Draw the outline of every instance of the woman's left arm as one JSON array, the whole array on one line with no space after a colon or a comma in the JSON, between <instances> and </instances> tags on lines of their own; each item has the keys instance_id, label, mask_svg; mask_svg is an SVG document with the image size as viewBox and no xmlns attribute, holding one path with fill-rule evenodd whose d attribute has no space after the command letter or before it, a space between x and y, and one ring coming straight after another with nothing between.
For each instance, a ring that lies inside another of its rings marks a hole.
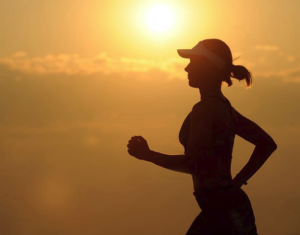
<instances>
[{"instance_id":1,"label":"woman's left arm","mask_svg":"<svg viewBox=\"0 0 300 235\"><path fill-rule=\"evenodd\" d=\"M191 174L190 168L187 163L186 158L187 160L186 155L182 154L178 155L172 155L161 153L151 150L150 149L146 140L141 136L133 136L127 145L128 149L128 153L138 159L148 161L153 163L164 168L175 171L188 174Z\"/></svg>"},{"instance_id":2,"label":"woman's left arm","mask_svg":"<svg viewBox=\"0 0 300 235\"><path fill-rule=\"evenodd\" d=\"M148 154L146 154L144 159L143 160L151 162L157 165L170 170L182 173L191 174L192 174L191 169L191 168L186 160L186 155L183 154L179 155L171 155L158 152L151 150L150 150Z\"/></svg>"}]
</instances>

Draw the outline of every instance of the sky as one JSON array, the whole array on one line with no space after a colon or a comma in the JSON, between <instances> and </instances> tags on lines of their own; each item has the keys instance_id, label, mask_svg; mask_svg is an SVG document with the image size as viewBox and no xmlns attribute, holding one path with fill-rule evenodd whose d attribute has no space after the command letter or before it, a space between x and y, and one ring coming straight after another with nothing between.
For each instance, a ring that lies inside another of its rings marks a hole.
<instances>
[{"instance_id":1,"label":"sky","mask_svg":"<svg viewBox=\"0 0 300 235\"><path fill-rule=\"evenodd\" d=\"M52 235L102 234L145 235L185 234L194 219L201 211L193 195L192 179L190 175L168 170L151 163L138 160L127 153L127 141L134 135L143 135L152 150L168 154L183 154L184 148L179 142L178 136L182 123L194 104L200 101L199 90L189 86L185 69L189 61L178 56L177 49L190 49L203 39L218 38L229 44L236 64L246 66L253 73L253 86L247 90L244 81L233 80L233 86L222 85L222 91L236 110L262 127L277 143L278 148L242 189L247 193L252 205L259 234L271 235L300 235L300 208L299 155L300 113L299 109L300 93L300 33L298 29L300 22L298 11L300 4L299 0L207 1L148 1L126 0L94 1L62 0L58 1L16 0L0 0L0 110L0 234L29 235L37 234ZM255 146L237 136L233 152L232 176L236 175L248 160ZM150 11L157 5L164 5L173 15L171 26L163 31L154 30L163 25L163 19L151 28L149 24L155 22L155 18L148 17Z\"/></svg>"}]
</instances>

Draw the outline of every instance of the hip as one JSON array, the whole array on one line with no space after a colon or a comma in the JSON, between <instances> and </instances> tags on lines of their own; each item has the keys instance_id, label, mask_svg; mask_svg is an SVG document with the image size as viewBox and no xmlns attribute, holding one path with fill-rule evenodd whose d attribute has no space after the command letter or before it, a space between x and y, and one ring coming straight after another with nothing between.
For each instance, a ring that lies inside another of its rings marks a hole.
<instances>
[{"instance_id":1,"label":"hip","mask_svg":"<svg viewBox=\"0 0 300 235\"><path fill-rule=\"evenodd\" d=\"M248 210L252 210L252 206L249 198L242 188L228 187L226 188L221 188L211 189L207 188L193 191L193 193L200 208L204 211L224 211L231 210L237 208Z\"/></svg>"},{"instance_id":2,"label":"hip","mask_svg":"<svg viewBox=\"0 0 300 235\"><path fill-rule=\"evenodd\" d=\"M189 230L187 234L222 234L257 235L257 230L255 222L255 218L250 201L246 193L240 188L225 188L221 189L206 189L194 191L193 193L202 211L196 218Z\"/></svg>"}]
</instances>

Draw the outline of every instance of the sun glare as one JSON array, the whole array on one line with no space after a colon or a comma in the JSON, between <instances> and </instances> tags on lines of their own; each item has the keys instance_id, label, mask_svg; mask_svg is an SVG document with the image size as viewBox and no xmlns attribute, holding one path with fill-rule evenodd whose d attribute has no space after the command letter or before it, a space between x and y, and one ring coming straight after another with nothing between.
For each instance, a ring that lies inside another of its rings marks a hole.
<instances>
[{"instance_id":1,"label":"sun glare","mask_svg":"<svg viewBox=\"0 0 300 235\"><path fill-rule=\"evenodd\" d=\"M153 31L158 32L162 32L167 30L171 28L173 24L173 14L171 10L167 7L163 5L156 5L149 10L147 16L147 22L149 26Z\"/></svg>"}]
</instances>

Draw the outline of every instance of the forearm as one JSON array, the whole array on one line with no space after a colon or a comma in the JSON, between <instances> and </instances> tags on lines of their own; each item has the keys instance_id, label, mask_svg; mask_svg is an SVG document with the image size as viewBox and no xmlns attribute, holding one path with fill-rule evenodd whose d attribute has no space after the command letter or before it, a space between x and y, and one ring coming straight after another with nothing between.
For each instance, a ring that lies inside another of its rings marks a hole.
<instances>
[{"instance_id":1,"label":"forearm","mask_svg":"<svg viewBox=\"0 0 300 235\"><path fill-rule=\"evenodd\" d=\"M170 170L182 173L191 174L190 168L189 168L187 164L186 157L184 154L180 155L172 155L156 152L152 150L147 154L147 155L144 160L151 162L157 165Z\"/></svg>"},{"instance_id":2,"label":"forearm","mask_svg":"<svg viewBox=\"0 0 300 235\"><path fill-rule=\"evenodd\" d=\"M239 173L236 176L234 180L238 182L242 182L246 184L248 184L246 182L257 172L270 156L276 149L277 147L273 145L264 145L260 146L256 146L249 160Z\"/></svg>"}]
</instances>

